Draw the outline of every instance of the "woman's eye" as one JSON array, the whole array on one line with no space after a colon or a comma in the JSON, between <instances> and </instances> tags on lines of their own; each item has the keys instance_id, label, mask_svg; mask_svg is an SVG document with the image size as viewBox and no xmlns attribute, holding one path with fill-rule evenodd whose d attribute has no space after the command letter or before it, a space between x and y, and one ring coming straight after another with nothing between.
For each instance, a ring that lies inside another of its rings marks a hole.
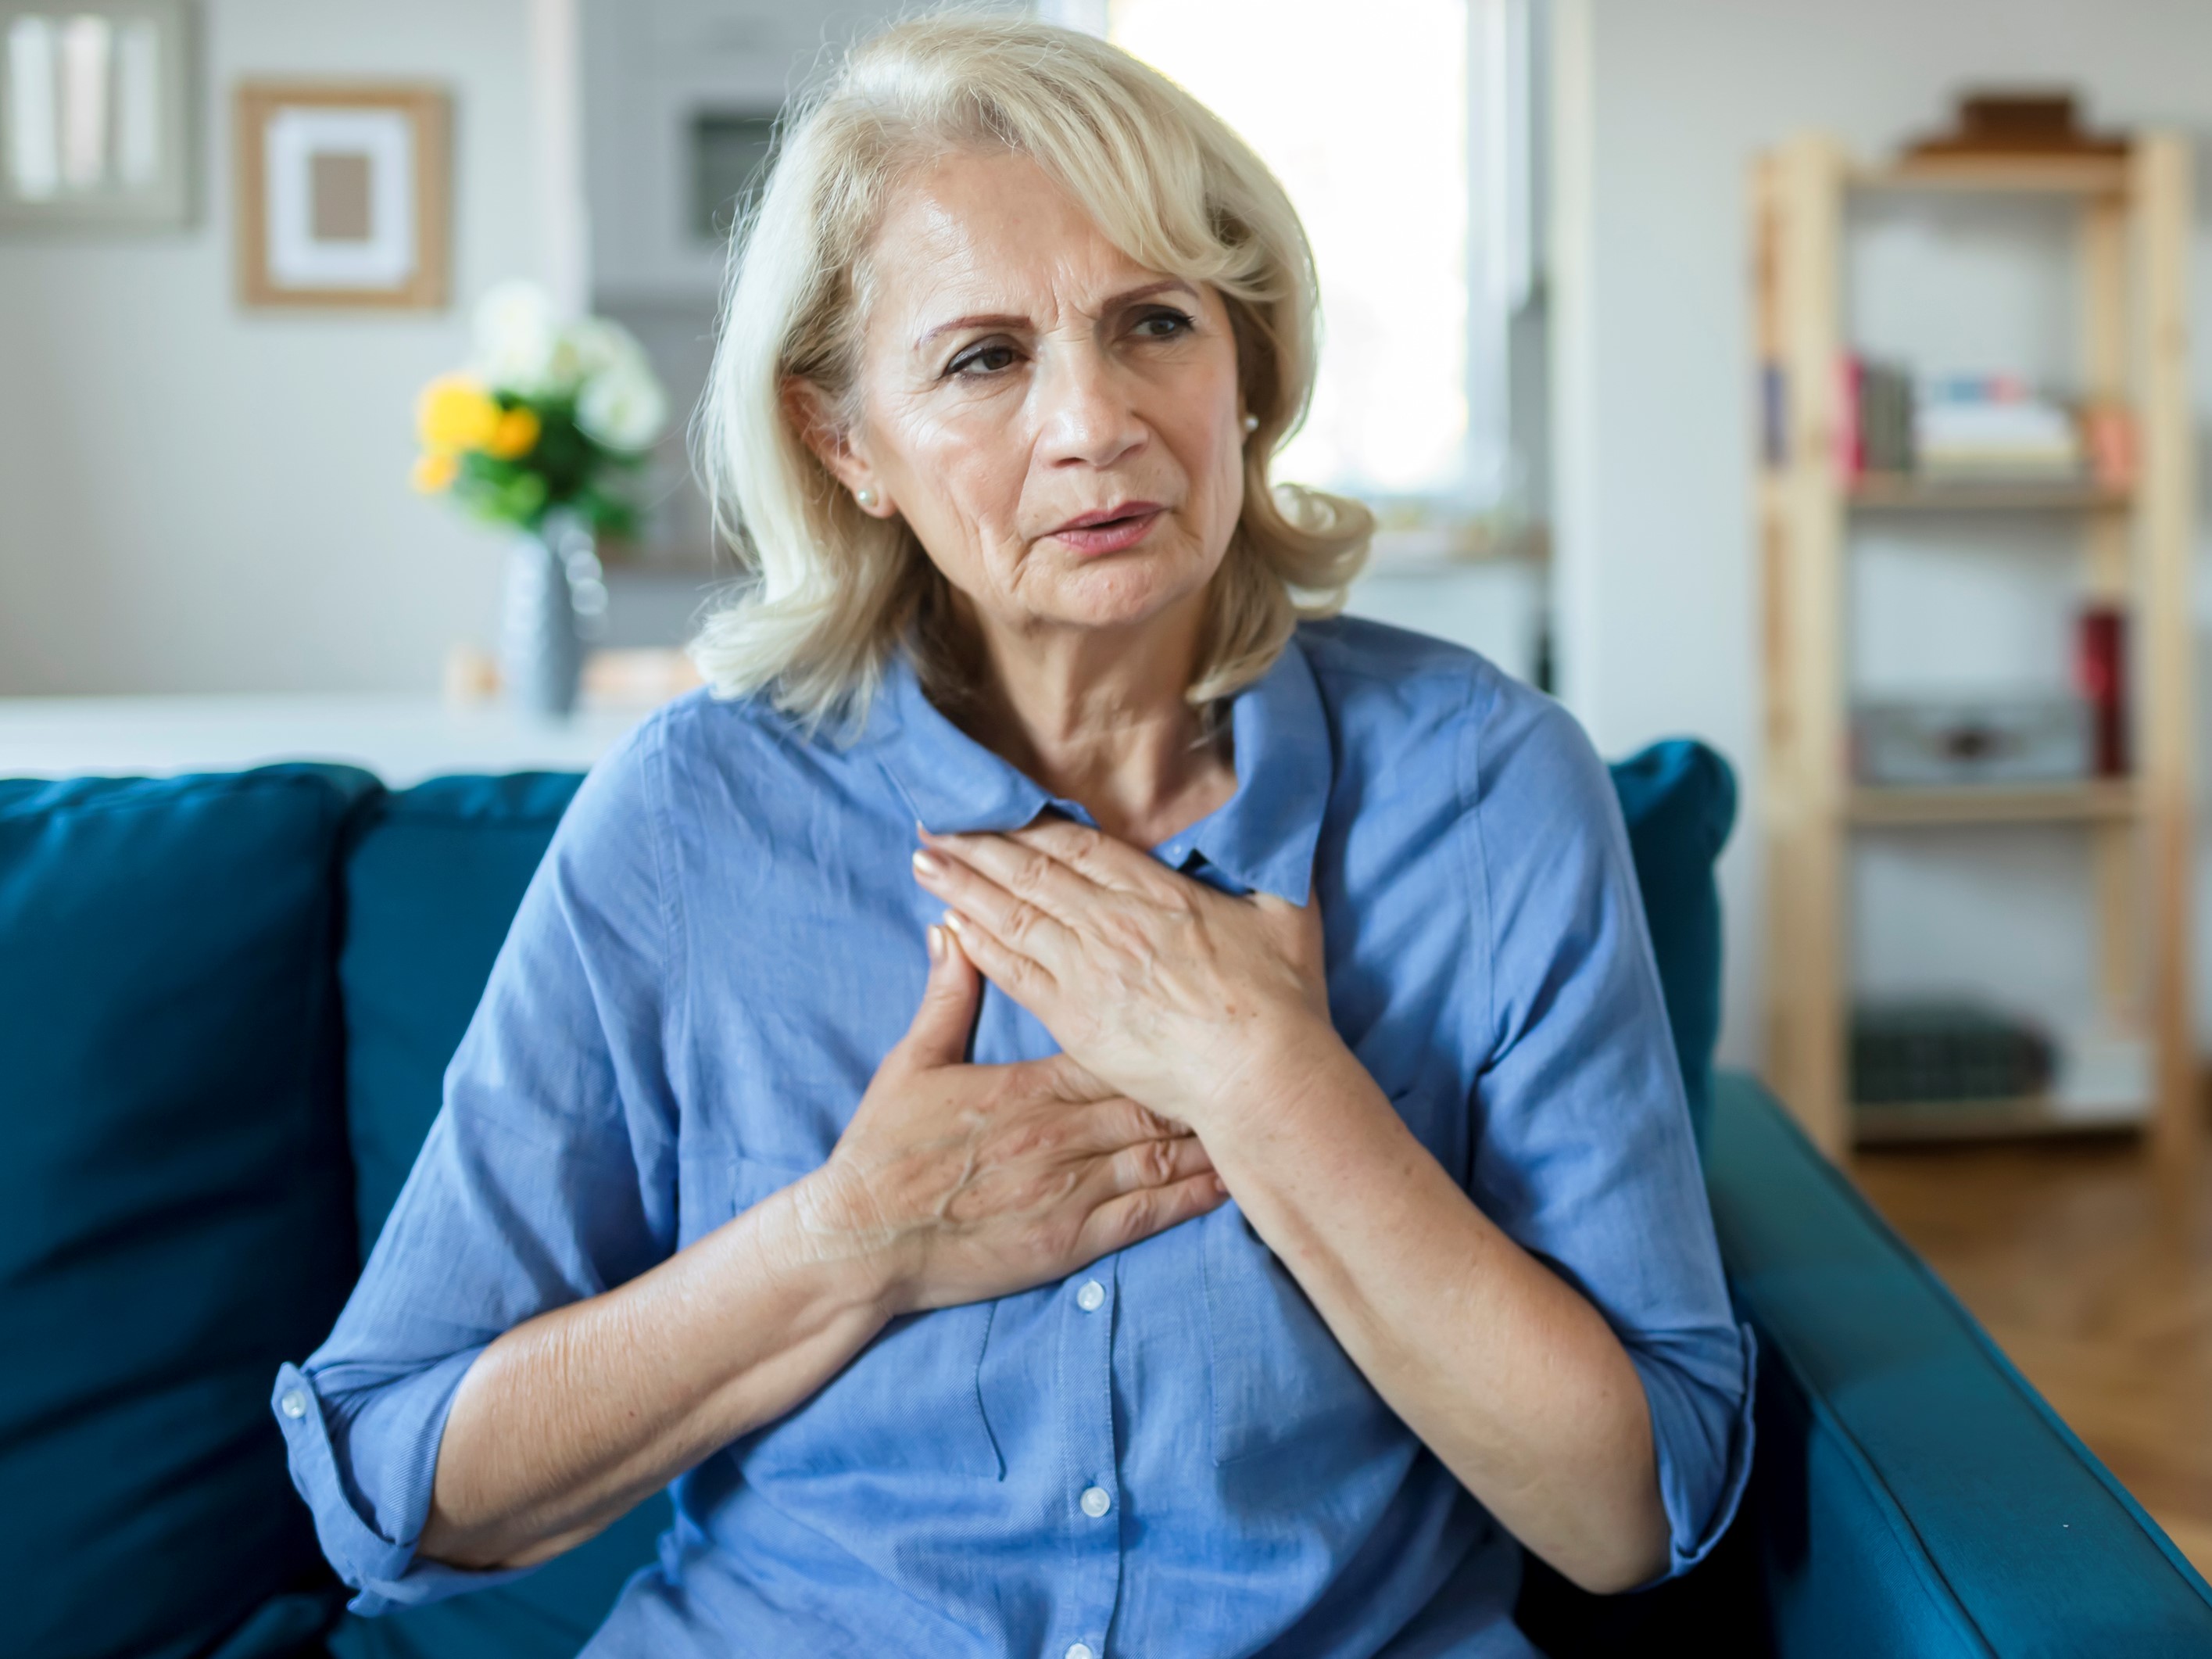
<instances>
[{"instance_id":1,"label":"woman's eye","mask_svg":"<svg viewBox=\"0 0 2212 1659\"><path fill-rule=\"evenodd\" d=\"M1017 353L1012 346L1002 342L984 342L971 347L957 356L947 367L947 374L953 375L975 375L994 374L1012 366L1017 359Z\"/></svg>"},{"instance_id":2,"label":"woman's eye","mask_svg":"<svg viewBox=\"0 0 2212 1659\"><path fill-rule=\"evenodd\" d=\"M1146 313L1136 324L1135 331L1141 337L1155 339L1172 337L1189 331L1194 325L1194 319L1186 313L1168 308Z\"/></svg>"}]
</instances>

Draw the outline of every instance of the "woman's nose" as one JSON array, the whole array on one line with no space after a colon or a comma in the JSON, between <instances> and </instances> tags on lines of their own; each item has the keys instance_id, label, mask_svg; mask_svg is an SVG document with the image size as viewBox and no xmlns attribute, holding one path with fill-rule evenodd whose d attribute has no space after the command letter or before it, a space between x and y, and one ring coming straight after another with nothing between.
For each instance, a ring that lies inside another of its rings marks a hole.
<instances>
[{"instance_id":1,"label":"woman's nose","mask_svg":"<svg viewBox=\"0 0 2212 1659\"><path fill-rule=\"evenodd\" d=\"M1078 349L1049 356L1036 385L1042 424L1040 446L1043 459L1055 464L1105 468L1143 447L1150 431L1134 407L1109 358L1097 350Z\"/></svg>"}]
</instances>

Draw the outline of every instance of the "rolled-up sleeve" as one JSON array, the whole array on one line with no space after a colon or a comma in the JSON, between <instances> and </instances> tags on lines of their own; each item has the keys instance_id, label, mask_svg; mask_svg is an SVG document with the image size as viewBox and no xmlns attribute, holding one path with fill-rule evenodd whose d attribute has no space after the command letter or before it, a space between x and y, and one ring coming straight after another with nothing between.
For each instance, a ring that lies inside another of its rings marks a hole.
<instances>
[{"instance_id":1,"label":"rolled-up sleeve","mask_svg":"<svg viewBox=\"0 0 2212 1659\"><path fill-rule=\"evenodd\" d=\"M365 1614L427 1601L516 1576L459 1570L416 1557L447 1417L467 1369L494 1339L538 1314L611 1289L665 1258L675 1246L675 1112L665 1067L672 922L661 890L655 726L650 723L586 779L526 894L465 1039L447 1072L443 1104L362 1274L327 1342L302 1364L281 1370L270 1397L296 1486L313 1510L322 1547Z\"/></svg>"},{"instance_id":2,"label":"rolled-up sleeve","mask_svg":"<svg viewBox=\"0 0 2212 1659\"><path fill-rule=\"evenodd\" d=\"M1585 1294L1618 1334L1644 1386L1670 1539L1669 1577L1702 1559L1729 1527L1748 1475L1753 1448L1753 1338L1733 1317L1619 803L1602 764L1575 721L1549 700L1522 693L1502 698L1470 730L1461 768L1476 829L1474 872L1490 943L1490 1057L1477 1080L1471 1192L1487 1215Z\"/></svg>"}]
</instances>

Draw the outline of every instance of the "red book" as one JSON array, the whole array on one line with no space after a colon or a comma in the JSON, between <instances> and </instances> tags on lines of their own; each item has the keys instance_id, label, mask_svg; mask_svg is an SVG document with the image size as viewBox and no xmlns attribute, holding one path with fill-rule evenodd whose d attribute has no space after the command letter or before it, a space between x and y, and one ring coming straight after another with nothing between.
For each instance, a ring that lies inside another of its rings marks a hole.
<instances>
[{"instance_id":1,"label":"red book","mask_svg":"<svg viewBox=\"0 0 2212 1659\"><path fill-rule=\"evenodd\" d=\"M2097 775L2103 777L2124 777L2129 769L2126 712L2125 613L2116 605L2099 605L2085 607L2077 618L2075 672L2077 689L2091 710L2094 764Z\"/></svg>"}]
</instances>

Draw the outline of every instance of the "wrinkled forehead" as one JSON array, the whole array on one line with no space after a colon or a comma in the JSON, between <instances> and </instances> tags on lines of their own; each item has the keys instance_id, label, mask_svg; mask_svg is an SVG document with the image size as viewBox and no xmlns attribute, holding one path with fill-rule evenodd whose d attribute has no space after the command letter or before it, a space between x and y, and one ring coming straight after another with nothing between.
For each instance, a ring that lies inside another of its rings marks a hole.
<instances>
[{"instance_id":1,"label":"wrinkled forehead","mask_svg":"<svg viewBox=\"0 0 2212 1659\"><path fill-rule=\"evenodd\" d=\"M1044 328L1085 313L1132 288L1179 274L1150 268L1116 244L1084 206L1034 161L1016 152L957 151L933 157L908 171L890 189L863 259L858 291L865 328L873 342L905 346L951 319L969 315L1020 316Z\"/></svg>"}]
</instances>

